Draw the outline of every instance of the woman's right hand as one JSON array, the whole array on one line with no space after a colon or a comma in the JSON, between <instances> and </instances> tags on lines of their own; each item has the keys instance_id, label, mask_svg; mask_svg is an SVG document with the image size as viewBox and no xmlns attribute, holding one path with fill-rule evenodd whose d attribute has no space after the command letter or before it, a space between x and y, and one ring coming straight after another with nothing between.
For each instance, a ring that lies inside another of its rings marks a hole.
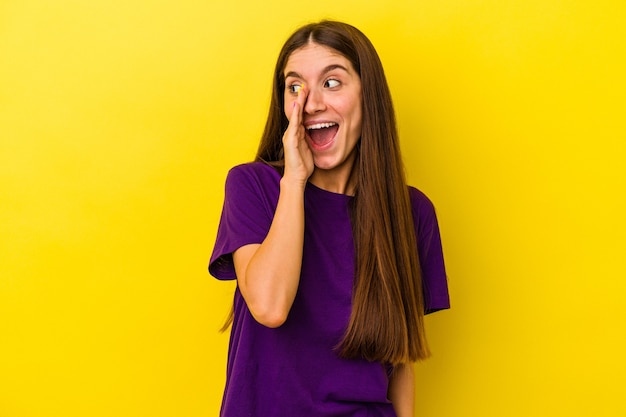
<instances>
[{"instance_id":1,"label":"woman's right hand","mask_svg":"<svg viewBox=\"0 0 626 417\"><path fill-rule=\"evenodd\" d=\"M304 186L314 170L314 165L313 156L306 140L305 129L303 123L303 109L308 93L308 91L304 85L300 89L297 97L293 104L293 108L289 120L289 124L283 136L283 142L285 161L285 167L283 179L289 182L293 181L295 183Z\"/></svg>"}]
</instances>

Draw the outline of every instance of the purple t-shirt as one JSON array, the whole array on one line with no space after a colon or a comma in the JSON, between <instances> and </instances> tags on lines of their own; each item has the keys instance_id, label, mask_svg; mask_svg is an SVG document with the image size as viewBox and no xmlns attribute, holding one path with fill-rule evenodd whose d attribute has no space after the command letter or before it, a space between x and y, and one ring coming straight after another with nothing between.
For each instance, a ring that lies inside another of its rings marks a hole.
<instances>
[{"instance_id":1,"label":"purple t-shirt","mask_svg":"<svg viewBox=\"0 0 626 417\"><path fill-rule=\"evenodd\" d=\"M344 333L350 316L354 271L354 247L349 212L350 196L329 192L308 183L304 194L305 214L304 248L299 288L286 322L278 328L267 328L254 320L237 288L234 297L234 319L229 347L226 384L221 411L221 417L343 416L396 417L393 408L387 397L388 379L387 368L380 363L339 358L336 348ZM256 162L237 166L230 171L226 180L225 199L216 241L209 265L209 272L220 280L236 279L232 256L233 251L244 245L263 242L269 230L278 200L280 175L275 169L263 163ZM433 205L424 194L410 186L427 313L450 307L439 231Z\"/></svg>"}]
</instances>

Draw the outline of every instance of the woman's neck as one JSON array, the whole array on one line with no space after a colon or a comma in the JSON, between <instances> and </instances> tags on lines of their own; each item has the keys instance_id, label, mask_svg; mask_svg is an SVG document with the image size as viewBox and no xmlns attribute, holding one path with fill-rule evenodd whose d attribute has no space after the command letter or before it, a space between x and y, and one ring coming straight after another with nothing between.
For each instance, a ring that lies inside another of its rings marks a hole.
<instances>
[{"instance_id":1,"label":"woman's neck","mask_svg":"<svg viewBox=\"0 0 626 417\"><path fill-rule=\"evenodd\" d=\"M353 196L355 192L356 180L355 170L350 167L339 167L332 170L327 170L316 168L309 179L310 182L317 187L330 192Z\"/></svg>"}]
</instances>

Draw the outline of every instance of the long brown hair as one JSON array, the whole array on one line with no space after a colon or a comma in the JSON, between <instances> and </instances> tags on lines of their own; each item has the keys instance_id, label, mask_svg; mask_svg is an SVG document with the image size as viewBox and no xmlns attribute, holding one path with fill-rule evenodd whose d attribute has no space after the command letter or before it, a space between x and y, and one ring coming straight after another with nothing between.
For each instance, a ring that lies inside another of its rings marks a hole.
<instances>
[{"instance_id":1,"label":"long brown hair","mask_svg":"<svg viewBox=\"0 0 626 417\"><path fill-rule=\"evenodd\" d=\"M314 43L331 48L347 58L361 78L362 94L362 132L353 174L357 177L352 209L352 221L356 255L355 276L352 313L345 335L339 346L340 354L346 358L358 358L395 364L423 359L429 356L424 329L424 303L413 216L400 153L394 110L389 89L381 62L372 44L364 34L351 25L334 21L324 21L300 27L285 43L279 55L275 69L271 102L265 128L255 160L267 162L280 169L283 162L282 137L289 122L283 111L285 81L283 73L288 59L293 52L309 43Z\"/></svg>"}]
</instances>

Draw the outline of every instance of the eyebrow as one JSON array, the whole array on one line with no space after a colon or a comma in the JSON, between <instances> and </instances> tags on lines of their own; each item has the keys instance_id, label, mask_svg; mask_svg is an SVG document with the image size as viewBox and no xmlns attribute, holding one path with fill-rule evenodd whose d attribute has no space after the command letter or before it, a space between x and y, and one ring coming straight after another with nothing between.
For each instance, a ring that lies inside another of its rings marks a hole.
<instances>
[{"instance_id":1,"label":"eyebrow","mask_svg":"<svg viewBox=\"0 0 626 417\"><path fill-rule=\"evenodd\" d=\"M333 65L329 65L322 70L321 74L324 75L336 69L340 69L346 72L347 73L349 73L348 69L342 65L336 64L331 64ZM300 74L294 71L291 71L286 74L285 73L284 79L286 79L290 77L299 78L303 78Z\"/></svg>"}]
</instances>

